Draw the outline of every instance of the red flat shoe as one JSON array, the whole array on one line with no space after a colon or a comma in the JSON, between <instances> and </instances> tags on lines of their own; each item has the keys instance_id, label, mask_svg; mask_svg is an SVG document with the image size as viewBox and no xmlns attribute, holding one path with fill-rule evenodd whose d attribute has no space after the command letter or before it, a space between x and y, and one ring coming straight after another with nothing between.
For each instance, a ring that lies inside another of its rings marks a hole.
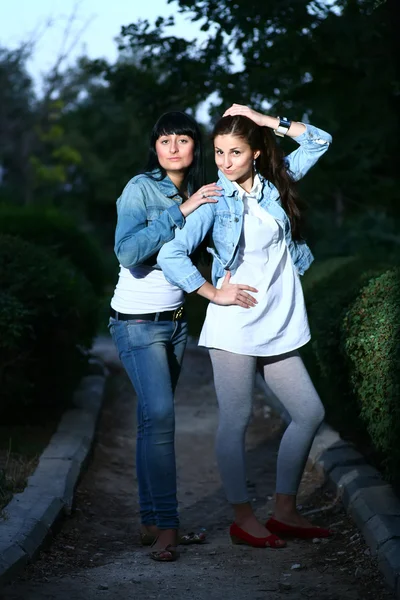
<instances>
[{"instance_id":1,"label":"red flat shoe","mask_svg":"<svg viewBox=\"0 0 400 600\"><path fill-rule=\"evenodd\" d=\"M269 518L265 525L266 528L275 534L303 539L324 538L330 537L335 533L331 530L320 527L301 527L289 525L272 518Z\"/></svg>"},{"instance_id":2,"label":"red flat shoe","mask_svg":"<svg viewBox=\"0 0 400 600\"><path fill-rule=\"evenodd\" d=\"M285 547L286 543L277 536L272 534L263 538L255 537L241 529L235 522L230 527L230 535L232 544L241 544L250 546L258 548L264 548L268 547L278 549Z\"/></svg>"}]
</instances>

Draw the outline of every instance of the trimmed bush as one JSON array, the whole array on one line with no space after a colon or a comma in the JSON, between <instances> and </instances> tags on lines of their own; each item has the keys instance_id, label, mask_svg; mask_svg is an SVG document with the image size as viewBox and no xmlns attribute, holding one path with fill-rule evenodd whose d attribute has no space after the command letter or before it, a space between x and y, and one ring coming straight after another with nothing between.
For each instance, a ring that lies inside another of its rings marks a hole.
<instances>
[{"instance_id":1,"label":"trimmed bush","mask_svg":"<svg viewBox=\"0 0 400 600\"><path fill-rule=\"evenodd\" d=\"M30 418L34 415L61 407L69 397L83 371L86 361L83 351L91 346L98 324L97 300L90 282L65 259L61 259L49 251L12 236L0 235L0 279L3 291L0 295L0 387L1 391L0 412L2 418Z\"/></svg>"},{"instance_id":2,"label":"trimmed bush","mask_svg":"<svg viewBox=\"0 0 400 600\"><path fill-rule=\"evenodd\" d=\"M372 280L362 290L343 319L341 329L343 351L347 359L352 391L357 399L361 418L365 425L374 446L383 456L387 475L400 482L400 326L400 268L387 271L380 276Z\"/></svg>"},{"instance_id":3,"label":"trimmed bush","mask_svg":"<svg viewBox=\"0 0 400 600\"><path fill-rule=\"evenodd\" d=\"M0 207L0 234L7 234L17 236L41 246L49 247L60 256L66 258L78 269L84 274L97 293L101 293L106 281L106 275L102 253L96 243L90 236L78 229L75 223L67 216L53 209L44 209L18 208L5 205Z\"/></svg>"},{"instance_id":4,"label":"trimmed bush","mask_svg":"<svg viewBox=\"0 0 400 600\"><path fill-rule=\"evenodd\" d=\"M25 362L26 353L24 349L28 349L28 342L32 335L30 320L32 316L32 311L26 309L22 303L14 296L7 292L0 292L0 383L2 390L0 404L0 414L3 406L7 401L6 398L16 397L17 398L21 397L25 394L29 394L29 382L23 377L14 375L20 369L23 373Z\"/></svg>"},{"instance_id":5,"label":"trimmed bush","mask_svg":"<svg viewBox=\"0 0 400 600\"><path fill-rule=\"evenodd\" d=\"M372 279L386 270L387 265L367 265L362 257L341 257L326 261L312 268L304 279L304 290L312 338L311 342L301 350L301 354L313 380L324 402L328 421L344 435L361 439L366 436L365 428L359 417L359 406L349 384L350 378L347 362L341 350L341 322L350 304L355 301L362 287Z\"/></svg>"},{"instance_id":6,"label":"trimmed bush","mask_svg":"<svg viewBox=\"0 0 400 600\"><path fill-rule=\"evenodd\" d=\"M346 266L353 263L359 259L353 256L340 256L321 261L316 261L305 274L302 279L302 285L305 294L311 293L312 287L332 275L340 269L346 268Z\"/></svg>"}]
</instances>

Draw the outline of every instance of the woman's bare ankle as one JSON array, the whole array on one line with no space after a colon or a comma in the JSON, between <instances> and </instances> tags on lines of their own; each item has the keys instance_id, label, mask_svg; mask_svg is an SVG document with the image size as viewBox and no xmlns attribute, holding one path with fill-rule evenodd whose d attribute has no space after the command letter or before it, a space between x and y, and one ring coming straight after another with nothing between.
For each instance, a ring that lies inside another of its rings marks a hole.
<instances>
[{"instance_id":1,"label":"woman's bare ankle","mask_svg":"<svg viewBox=\"0 0 400 600\"><path fill-rule=\"evenodd\" d=\"M295 518L299 515L297 508L296 495L282 494L277 493L275 497L275 502L274 517L278 520L284 521L291 520Z\"/></svg>"},{"instance_id":2,"label":"woman's bare ankle","mask_svg":"<svg viewBox=\"0 0 400 600\"><path fill-rule=\"evenodd\" d=\"M164 548L169 545L176 546L178 541L178 529L168 529L162 530L161 528L158 532L158 537L156 542L154 546L156 549L160 548Z\"/></svg>"},{"instance_id":3,"label":"woman's bare ankle","mask_svg":"<svg viewBox=\"0 0 400 600\"><path fill-rule=\"evenodd\" d=\"M153 524L141 524L141 532L142 534L146 534L157 535L159 530L158 529L157 525Z\"/></svg>"},{"instance_id":4,"label":"woman's bare ankle","mask_svg":"<svg viewBox=\"0 0 400 600\"><path fill-rule=\"evenodd\" d=\"M237 504L233 504L232 506L234 514L234 520L239 526L244 523L255 519L254 513L250 503L248 501L247 503Z\"/></svg>"}]
</instances>

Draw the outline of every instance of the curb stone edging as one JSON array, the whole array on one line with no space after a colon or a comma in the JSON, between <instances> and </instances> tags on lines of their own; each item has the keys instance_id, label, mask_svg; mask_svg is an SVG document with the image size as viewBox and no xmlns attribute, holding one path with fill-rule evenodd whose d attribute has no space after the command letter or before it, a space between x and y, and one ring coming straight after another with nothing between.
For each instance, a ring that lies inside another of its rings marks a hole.
<instances>
[{"instance_id":1,"label":"curb stone edging","mask_svg":"<svg viewBox=\"0 0 400 600\"><path fill-rule=\"evenodd\" d=\"M29 561L34 559L57 520L63 515L71 513L75 488L89 455L94 439L97 422L103 402L105 384L108 372L103 363L97 359L92 359L88 362L95 364L95 374L84 377L74 394L73 401L74 408L65 412L48 445L40 456L39 462L33 474L28 478L26 487L22 493L17 493L2 511L3 517L0 521L0 586L12 580Z\"/></svg>"},{"instance_id":2,"label":"curb stone edging","mask_svg":"<svg viewBox=\"0 0 400 600\"><path fill-rule=\"evenodd\" d=\"M379 568L396 597L400 599L400 500L396 495L391 485L387 483L377 469L368 464L363 456L357 451L353 445L342 440L337 432L328 425L324 423L317 434L309 455L309 459L314 466L322 470L326 479L340 497L347 511L356 523L371 551L371 555L377 558Z\"/></svg>"}]
</instances>

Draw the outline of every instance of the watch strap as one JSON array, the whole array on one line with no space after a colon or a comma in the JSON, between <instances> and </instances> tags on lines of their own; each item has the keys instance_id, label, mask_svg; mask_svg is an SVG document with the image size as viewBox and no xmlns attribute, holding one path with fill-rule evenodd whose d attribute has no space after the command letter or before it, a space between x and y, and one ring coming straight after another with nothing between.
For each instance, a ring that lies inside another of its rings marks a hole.
<instances>
[{"instance_id":1,"label":"watch strap","mask_svg":"<svg viewBox=\"0 0 400 600\"><path fill-rule=\"evenodd\" d=\"M279 123L278 127L274 130L275 134L279 137L284 137L287 133L292 123L291 121L284 117L283 118L279 117L276 117L279 119Z\"/></svg>"}]
</instances>

